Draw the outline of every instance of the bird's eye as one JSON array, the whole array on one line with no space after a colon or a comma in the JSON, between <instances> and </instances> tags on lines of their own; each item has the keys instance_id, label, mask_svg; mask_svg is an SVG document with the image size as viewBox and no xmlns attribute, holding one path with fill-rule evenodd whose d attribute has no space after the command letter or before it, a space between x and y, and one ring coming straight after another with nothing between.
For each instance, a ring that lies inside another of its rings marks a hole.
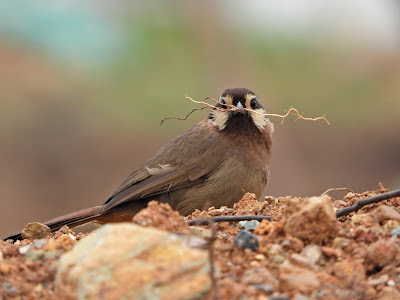
<instances>
[{"instance_id":1,"label":"bird's eye","mask_svg":"<svg viewBox=\"0 0 400 300\"><path fill-rule=\"evenodd\" d=\"M250 105L252 109L255 109L257 105L257 101L254 97L254 99L252 99Z\"/></svg>"},{"instance_id":2,"label":"bird's eye","mask_svg":"<svg viewBox=\"0 0 400 300\"><path fill-rule=\"evenodd\" d=\"M224 99L220 99L220 103L222 104L226 104L225 100Z\"/></svg>"}]
</instances>

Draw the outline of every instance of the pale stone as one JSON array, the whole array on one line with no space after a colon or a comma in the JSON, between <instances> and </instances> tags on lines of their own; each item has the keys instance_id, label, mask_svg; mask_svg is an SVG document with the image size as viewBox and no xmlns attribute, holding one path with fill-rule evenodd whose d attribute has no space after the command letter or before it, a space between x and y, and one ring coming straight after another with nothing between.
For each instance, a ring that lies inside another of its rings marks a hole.
<instances>
[{"instance_id":1,"label":"pale stone","mask_svg":"<svg viewBox=\"0 0 400 300\"><path fill-rule=\"evenodd\" d=\"M76 244L72 250L62 255L59 261L56 278L56 284L70 283L75 287L79 299L191 299L200 299L209 291L211 284L209 272L208 252L197 249L192 249L182 244L182 240L178 235L152 228L146 228L130 223L104 225Z\"/></svg>"},{"instance_id":2,"label":"pale stone","mask_svg":"<svg viewBox=\"0 0 400 300\"><path fill-rule=\"evenodd\" d=\"M47 237L51 232L50 228L44 224L37 222L31 222L33 223L28 223L25 227L21 232L21 235L23 239L41 239Z\"/></svg>"},{"instance_id":3,"label":"pale stone","mask_svg":"<svg viewBox=\"0 0 400 300\"><path fill-rule=\"evenodd\" d=\"M321 247L317 245L313 244L311 244L304 247L304 248L301 252L301 254L307 258L314 264L315 264L320 260L322 253Z\"/></svg>"}]
</instances>

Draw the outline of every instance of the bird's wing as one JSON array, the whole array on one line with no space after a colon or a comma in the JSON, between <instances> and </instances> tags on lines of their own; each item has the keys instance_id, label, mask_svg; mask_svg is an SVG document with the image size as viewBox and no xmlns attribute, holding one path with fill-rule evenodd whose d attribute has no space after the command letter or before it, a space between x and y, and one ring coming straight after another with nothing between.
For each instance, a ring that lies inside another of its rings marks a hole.
<instances>
[{"instance_id":1,"label":"bird's wing","mask_svg":"<svg viewBox=\"0 0 400 300\"><path fill-rule=\"evenodd\" d=\"M171 192L179 189L193 186L204 181L209 173L216 169L222 164L225 154L227 145L220 145L225 142L207 121L203 121L176 138L156 153L154 157L146 162L129 176L106 202L103 207L102 211L107 211L116 206L122 203L157 195L167 192Z\"/></svg>"}]
</instances>

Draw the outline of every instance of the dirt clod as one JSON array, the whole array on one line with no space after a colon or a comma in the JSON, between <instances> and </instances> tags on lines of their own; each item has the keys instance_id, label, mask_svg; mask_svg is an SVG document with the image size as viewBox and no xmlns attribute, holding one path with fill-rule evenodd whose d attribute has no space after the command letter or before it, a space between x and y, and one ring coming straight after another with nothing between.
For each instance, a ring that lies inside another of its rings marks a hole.
<instances>
[{"instance_id":1,"label":"dirt clod","mask_svg":"<svg viewBox=\"0 0 400 300\"><path fill-rule=\"evenodd\" d=\"M337 221L332 203L329 196L323 196L321 197L313 197L297 205L298 210L288 215L284 222L284 228L285 232L297 237L308 243L320 244L325 243L335 237L338 231Z\"/></svg>"},{"instance_id":2,"label":"dirt clod","mask_svg":"<svg viewBox=\"0 0 400 300\"><path fill-rule=\"evenodd\" d=\"M155 201L151 201L148 203L148 207L142 210L137 214L133 218L133 222L139 225L152 227L156 228L170 232L180 233L184 233L188 234L191 233L190 228L179 214L178 212L173 210L169 204L165 203L159 203Z\"/></svg>"},{"instance_id":3,"label":"dirt clod","mask_svg":"<svg viewBox=\"0 0 400 300\"><path fill-rule=\"evenodd\" d=\"M399 224L396 216L399 211L400 197L369 205L349 215L341 217L339 222L332 215L338 207L349 206L364 198L386 192L385 188L381 185L377 190L360 193L349 193L342 199L333 199L319 200L317 205L307 198L289 197L270 197L262 203L258 202L253 195L247 194L234 208L222 207L215 207L202 211L198 210L184 219L164 204L152 203L135 217L135 223L177 233L184 233L210 240L212 236L212 227L202 225L189 228L184 221L199 218L207 218L215 216L233 216L247 214L251 215L272 216L272 221L262 220L253 233L257 238L259 247L256 251L234 245L234 239L241 229L238 223L234 222L215 223L215 240L213 244L214 265L217 270L215 277L219 299L250 299L254 300L271 299L395 299L400 298L399 262L400 258L400 233ZM41 240L27 239L13 243L0 241L0 299L77 299L76 293L68 282L64 281L56 287L54 281L60 255L74 248L78 241L85 238L86 234L76 234L67 227L63 228ZM119 242L125 244L123 239Z\"/></svg>"}]
</instances>

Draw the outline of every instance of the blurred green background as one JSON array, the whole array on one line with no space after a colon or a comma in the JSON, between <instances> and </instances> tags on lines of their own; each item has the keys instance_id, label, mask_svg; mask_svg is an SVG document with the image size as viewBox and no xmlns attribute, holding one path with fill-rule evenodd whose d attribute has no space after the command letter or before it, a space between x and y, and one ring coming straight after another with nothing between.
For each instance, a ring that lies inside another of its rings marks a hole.
<instances>
[{"instance_id":1,"label":"blurred green background","mask_svg":"<svg viewBox=\"0 0 400 300\"><path fill-rule=\"evenodd\" d=\"M0 232L2 236L21 229L28 221L42 221L76 210L102 203L131 171L176 135L207 116L205 111L196 112L186 121L168 120L160 127L159 122L166 116L183 116L196 106L185 99L186 94L200 101L206 96L217 97L227 87L245 86L256 92L268 112L284 113L291 105L312 118L326 113L331 125L288 118L282 126L280 119L270 119L276 126L273 144L271 179L265 194L277 196L291 195L302 196L317 195L331 187L347 187L357 192L375 189L380 181L390 189L400 188L400 18L398 1L390 1L287 1L93 1L16 0L0 3L0 191L1 195Z\"/></svg>"}]
</instances>

